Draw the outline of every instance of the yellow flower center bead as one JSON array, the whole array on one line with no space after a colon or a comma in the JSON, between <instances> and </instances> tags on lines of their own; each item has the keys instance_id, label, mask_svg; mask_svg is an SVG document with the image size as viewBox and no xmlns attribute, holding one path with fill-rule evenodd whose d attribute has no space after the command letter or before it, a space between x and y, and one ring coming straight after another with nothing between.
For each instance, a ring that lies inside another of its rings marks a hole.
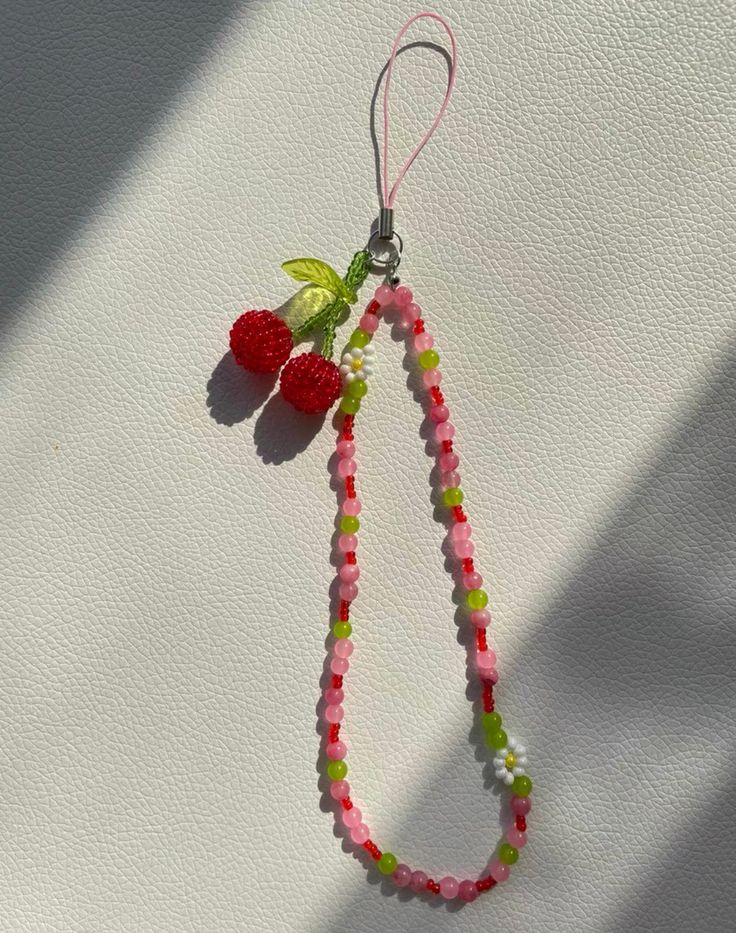
<instances>
[{"instance_id":1,"label":"yellow flower center bead","mask_svg":"<svg viewBox=\"0 0 736 933\"><path fill-rule=\"evenodd\" d=\"M505 764L508 769L512 769L516 765L517 761L517 757L513 752L509 752L506 756L505 760Z\"/></svg>"}]
</instances>

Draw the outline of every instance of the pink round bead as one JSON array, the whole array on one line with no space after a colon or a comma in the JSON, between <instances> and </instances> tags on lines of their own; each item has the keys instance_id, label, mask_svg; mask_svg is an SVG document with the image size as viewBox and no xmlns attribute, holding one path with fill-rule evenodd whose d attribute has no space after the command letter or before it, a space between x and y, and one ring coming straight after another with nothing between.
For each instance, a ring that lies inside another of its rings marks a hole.
<instances>
[{"instance_id":1,"label":"pink round bead","mask_svg":"<svg viewBox=\"0 0 736 933\"><path fill-rule=\"evenodd\" d=\"M476 663L479 669L488 670L493 668L496 662L496 653L491 649L489 648L485 650L476 652Z\"/></svg>"},{"instance_id":2,"label":"pink round bead","mask_svg":"<svg viewBox=\"0 0 736 933\"><path fill-rule=\"evenodd\" d=\"M341 566L338 573L340 578L343 582L350 583L354 582L360 577L360 570L357 564L350 564L346 563Z\"/></svg>"},{"instance_id":3,"label":"pink round bead","mask_svg":"<svg viewBox=\"0 0 736 933\"><path fill-rule=\"evenodd\" d=\"M340 722L344 717L344 710L342 706L338 704L331 704L326 706L324 712L324 716L327 722L334 723Z\"/></svg>"},{"instance_id":4,"label":"pink round bead","mask_svg":"<svg viewBox=\"0 0 736 933\"><path fill-rule=\"evenodd\" d=\"M451 530L452 538L456 541L469 539L472 533L472 526L467 522L459 522L454 524Z\"/></svg>"},{"instance_id":5,"label":"pink round bead","mask_svg":"<svg viewBox=\"0 0 736 933\"><path fill-rule=\"evenodd\" d=\"M337 467L338 475L342 478L356 474L357 466L355 460L348 458L344 458L339 460Z\"/></svg>"},{"instance_id":6,"label":"pink round bead","mask_svg":"<svg viewBox=\"0 0 736 933\"><path fill-rule=\"evenodd\" d=\"M345 515L356 516L362 511L362 502L356 497L354 498L346 498L342 506L342 510Z\"/></svg>"},{"instance_id":7,"label":"pink round bead","mask_svg":"<svg viewBox=\"0 0 736 933\"><path fill-rule=\"evenodd\" d=\"M477 570L463 575L463 586L468 590L472 590L481 588L484 582L481 574Z\"/></svg>"},{"instance_id":8,"label":"pink round bead","mask_svg":"<svg viewBox=\"0 0 736 933\"><path fill-rule=\"evenodd\" d=\"M404 308L411 304L413 299L413 293L407 286L398 286L393 293L395 305L399 308Z\"/></svg>"},{"instance_id":9,"label":"pink round bead","mask_svg":"<svg viewBox=\"0 0 736 933\"><path fill-rule=\"evenodd\" d=\"M421 315L421 307L412 301L401 309L401 326L406 329L410 328Z\"/></svg>"},{"instance_id":10,"label":"pink round bead","mask_svg":"<svg viewBox=\"0 0 736 933\"><path fill-rule=\"evenodd\" d=\"M412 872L409 866L403 863L397 864L397 866L392 875L393 879L397 886L404 887L408 885L411 879Z\"/></svg>"},{"instance_id":11,"label":"pink round bead","mask_svg":"<svg viewBox=\"0 0 736 933\"><path fill-rule=\"evenodd\" d=\"M338 705L342 703L344 699L344 691L342 688L330 687L325 690L324 695L325 701L327 705Z\"/></svg>"},{"instance_id":12,"label":"pink round bead","mask_svg":"<svg viewBox=\"0 0 736 933\"><path fill-rule=\"evenodd\" d=\"M357 845L361 845L367 841L370 835L369 827L365 823L361 823L352 829L350 833L351 840Z\"/></svg>"},{"instance_id":13,"label":"pink round bead","mask_svg":"<svg viewBox=\"0 0 736 933\"><path fill-rule=\"evenodd\" d=\"M420 353L433 347L434 341L432 335L426 332L421 333L416 335L414 341L415 350Z\"/></svg>"},{"instance_id":14,"label":"pink round bead","mask_svg":"<svg viewBox=\"0 0 736 933\"><path fill-rule=\"evenodd\" d=\"M444 471L455 471L459 464L459 457L455 451L448 451L441 454L439 458L439 462L440 468Z\"/></svg>"},{"instance_id":15,"label":"pink round bead","mask_svg":"<svg viewBox=\"0 0 736 933\"><path fill-rule=\"evenodd\" d=\"M523 848L527 842L527 834L513 827L506 833L506 839L510 845L518 849Z\"/></svg>"},{"instance_id":16,"label":"pink round bead","mask_svg":"<svg viewBox=\"0 0 736 933\"><path fill-rule=\"evenodd\" d=\"M458 488L461 484L461 476L459 472L454 470L448 472L442 473L441 481L443 488Z\"/></svg>"},{"instance_id":17,"label":"pink round bead","mask_svg":"<svg viewBox=\"0 0 736 933\"><path fill-rule=\"evenodd\" d=\"M330 793L333 799L340 801L347 798L350 792L350 784L345 780L339 780L331 783L330 788Z\"/></svg>"},{"instance_id":18,"label":"pink round bead","mask_svg":"<svg viewBox=\"0 0 736 933\"><path fill-rule=\"evenodd\" d=\"M357 597L359 590L357 584L353 583L342 583L339 587L339 593L340 599L349 602L353 601Z\"/></svg>"},{"instance_id":19,"label":"pink round bead","mask_svg":"<svg viewBox=\"0 0 736 933\"><path fill-rule=\"evenodd\" d=\"M334 654L339 658L347 659L352 655L354 648L353 642L348 638L341 638L336 641L334 645Z\"/></svg>"},{"instance_id":20,"label":"pink round bead","mask_svg":"<svg viewBox=\"0 0 736 933\"><path fill-rule=\"evenodd\" d=\"M438 386L442 380L442 375L439 369L430 369L424 371L422 377L424 384L427 388Z\"/></svg>"},{"instance_id":21,"label":"pink round bead","mask_svg":"<svg viewBox=\"0 0 736 933\"><path fill-rule=\"evenodd\" d=\"M449 900L454 898L458 895L459 885L457 879L452 876L445 876L440 881L440 893L444 898Z\"/></svg>"},{"instance_id":22,"label":"pink round bead","mask_svg":"<svg viewBox=\"0 0 736 933\"><path fill-rule=\"evenodd\" d=\"M345 658L337 657L333 657L330 664L330 669L333 674L341 675L341 676L346 674L349 668L349 661Z\"/></svg>"},{"instance_id":23,"label":"pink round bead","mask_svg":"<svg viewBox=\"0 0 736 933\"><path fill-rule=\"evenodd\" d=\"M491 618L490 612L486 609L472 611L470 615L470 620L472 624L478 628L485 628L490 624Z\"/></svg>"},{"instance_id":24,"label":"pink round bead","mask_svg":"<svg viewBox=\"0 0 736 933\"><path fill-rule=\"evenodd\" d=\"M454 471L446 472L441 474L441 483L444 488L456 488L461 485L461 475L458 471L452 470Z\"/></svg>"},{"instance_id":25,"label":"pink round bead","mask_svg":"<svg viewBox=\"0 0 736 933\"><path fill-rule=\"evenodd\" d=\"M485 669L481 672L481 676L486 680L495 685L498 681L499 677L498 673L496 669L491 669L487 670Z\"/></svg>"},{"instance_id":26,"label":"pink round bead","mask_svg":"<svg viewBox=\"0 0 736 933\"><path fill-rule=\"evenodd\" d=\"M449 410L447 406L443 404L431 406L429 414L432 421L438 424L447 421L449 417ZM454 467L449 467L449 469L453 469Z\"/></svg>"},{"instance_id":27,"label":"pink round bead","mask_svg":"<svg viewBox=\"0 0 736 933\"><path fill-rule=\"evenodd\" d=\"M389 285L379 285L374 294L374 299L378 302L381 307L386 307L392 305L394 302L395 294Z\"/></svg>"},{"instance_id":28,"label":"pink round bead","mask_svg":"<svg viewBox=\"0 0 736 933\"><path fill-rule=\"evenodd\" d=\"M438 425L435 429L435 437L440 442L451 440L454 436L456 431L455 426L450 422L448 421Z\"/></svg>"},{"instance_id":29,"label":"pink round bead","mask_svg":"<svg viewBox=\"0 0 736 933\"><path fill-rule=\"evenodd\" d=\"M522 797L513 795L510 802L510 807L513 813L516 815L526 816L532 809L532 803L530 797Z\"/></svg>"},{"instance_id":30,"label":"pink round bead","mask_svg":"<svg viewBox=\"0 0 736 933\"><path fill-rule=\"evenodd\" d=\"M333 760L341 760L345 758L347 753L347 747L341 740L327 744L326 751L327 757Z\"/></svg>"},{"instance_id":31,"label":"pink round bead","mask_svg":"<svg viewBox=\"0 0 736 933\"><path fill-rule=\"evenodd\" d=\"M362 821L362 813L358 807L354 806L348 810L344 810L342 814L342 821L345 826L352 829L358 826Z\"/></svg>"},{"instance_id":32,"label":"pink round bead","mask_svg":"<svg viewBox=\"0 0 736 933\"><path fill-rule=\"evenodd\" d=\"M469 880L465 880L460 883L458 893L460 899L466 902L473 902L478 896L478 891L475 882Z\"/></svg>"},{"instance_id":33,"label":"pink round bead","mask_svg":"<svg viewBox=\"0 0 736 933\"><path fill-rule=\"evenodd\" d=\"M369 334L374 334L378 328L379 324L379 318L374 314L370 314L366 313L361 316L358 323L359 328Z\"/></svg>"},{"instance_id":34,"label":"pink round bead","mask_svg":"<svg viewBox=\"0 0 736 933\"><path fill-rule=\"evenodd\" d=\"M358 545L358 540L356 535L352 534L341 534L338 539L338 546L341 551L345 553L355 551Z\"/></svg>"},{"instance_id":35,"label":"pink round bead","mask_svg":"<svg viewBox=\"0 0 736 933\"><path fill-rule=\"evenodd\" d=\"M429 879L426 873L420 870L416 870L411 874L410 887L416 893L420 893L426 890L426 884Z\"/></svg>"},{"instance_id":36,"label":"pink round bead","mask_svg":"<svg viewBox=\"0 0 736 933\"><path fill-rule=\"evenodd\" d=\"M494 858L490 867L490 875L498 882L502 882L508 879L510 872L509 866L500 862Z\"/></svg>"},{"instance_id":37,"label":"pink round bead","mask_svg":"<svg viewBox=\"0 0 736 933\"><path fill-rule=\"evenodd\" d=\"M341 458L346 458L348 459L353 457L355 453L355 445L353 442L343 439L341 439L336 446L336 451Z\"/></svg>"},{"instance_id":38,"label":"pink round bead","mask_svg":"<svg viewBox=\"0 0 736 933\"><path fill-rule=\"evenodd\" d=\"M475 547L471 539L455 541L454 546L455 552L458 557L465 560L473 555Z\"/></svg>"}]
</instances>

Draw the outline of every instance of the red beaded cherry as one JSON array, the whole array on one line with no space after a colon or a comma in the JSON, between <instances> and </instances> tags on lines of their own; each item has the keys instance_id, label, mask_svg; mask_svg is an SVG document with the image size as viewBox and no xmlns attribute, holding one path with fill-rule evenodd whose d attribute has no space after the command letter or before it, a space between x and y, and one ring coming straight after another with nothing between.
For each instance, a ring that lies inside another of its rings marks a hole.
<instances>
[{"instance_id":1,"label":"red beaded cherry","mask_svg":"<svg viewBox=\"0 0 736 933\"><path fill-rule=\"evenodd\" d=\"M233 325L230 334L230 347L237 363L250 371L260 373L273 373L278 371L288 359L293 347L292 333L286 324L270 310L251 310L240 316Z\"/></svg>"},{"instance_id":2,"label":"red beaded cherry","mask_svg":"<svg viewBox=\"0 0 736 933\"><path fill-rule=\"evenodd\" d=\"M286 400L298 410L307 413L323 413L330 409L341 393L342 382L338 366L317 353L312 352L302 354L290 360L283 370L280 380L281 393Z\"/></svg>"}]
</instances>

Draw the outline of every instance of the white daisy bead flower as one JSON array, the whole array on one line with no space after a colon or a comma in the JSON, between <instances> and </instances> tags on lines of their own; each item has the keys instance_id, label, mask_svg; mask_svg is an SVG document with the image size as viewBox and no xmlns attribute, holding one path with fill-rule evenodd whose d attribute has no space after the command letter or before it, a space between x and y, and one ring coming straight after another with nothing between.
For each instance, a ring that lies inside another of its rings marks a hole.
<instances>
[{"instance_id":1,"label":"white daisy bead flower","mask_svg":"<svg viewBox=\"0 0 736 933\"><path fill-rule=\"evenodd\" d=\"M493 760L496 778L508 786L512 785L515 777L525 774L526 756L526 749L514 737L508 737L506 746L498 750Z\"/></svg>"},{"instance_id":2,"label":"white daisy bead flower","mask_svg":"<svg viewBox=\"0 0 736 933\"><path fill-rule=\"evenodd\" d=\"M340 371L346 384L356 380L365 380L373 373L373 364L374 350L373 345L369 344L362 348L354 347L344 353L341 360Z\"/></svg>"}]
</instances>

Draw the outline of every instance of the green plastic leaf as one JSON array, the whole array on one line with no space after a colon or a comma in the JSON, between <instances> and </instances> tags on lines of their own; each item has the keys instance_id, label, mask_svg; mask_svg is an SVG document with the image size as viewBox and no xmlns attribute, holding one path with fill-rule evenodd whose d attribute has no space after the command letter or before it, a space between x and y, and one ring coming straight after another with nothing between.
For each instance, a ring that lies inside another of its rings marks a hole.
<instances>
[{"instance_id":1,"label":"green plastic leaf","mask_svg":"<svg viewBox=\"0 0 736 933\"><path fill-rule=\"evenodd\" d=\"M354 302L357 298L356 294L347 287L342 279L336 271L326 263L318 259L312 258L299 258L284 262L281 267L287 274L297 281L309 282L327 290L337 297L349 303Z\"/></svg>"}]
</instances>

